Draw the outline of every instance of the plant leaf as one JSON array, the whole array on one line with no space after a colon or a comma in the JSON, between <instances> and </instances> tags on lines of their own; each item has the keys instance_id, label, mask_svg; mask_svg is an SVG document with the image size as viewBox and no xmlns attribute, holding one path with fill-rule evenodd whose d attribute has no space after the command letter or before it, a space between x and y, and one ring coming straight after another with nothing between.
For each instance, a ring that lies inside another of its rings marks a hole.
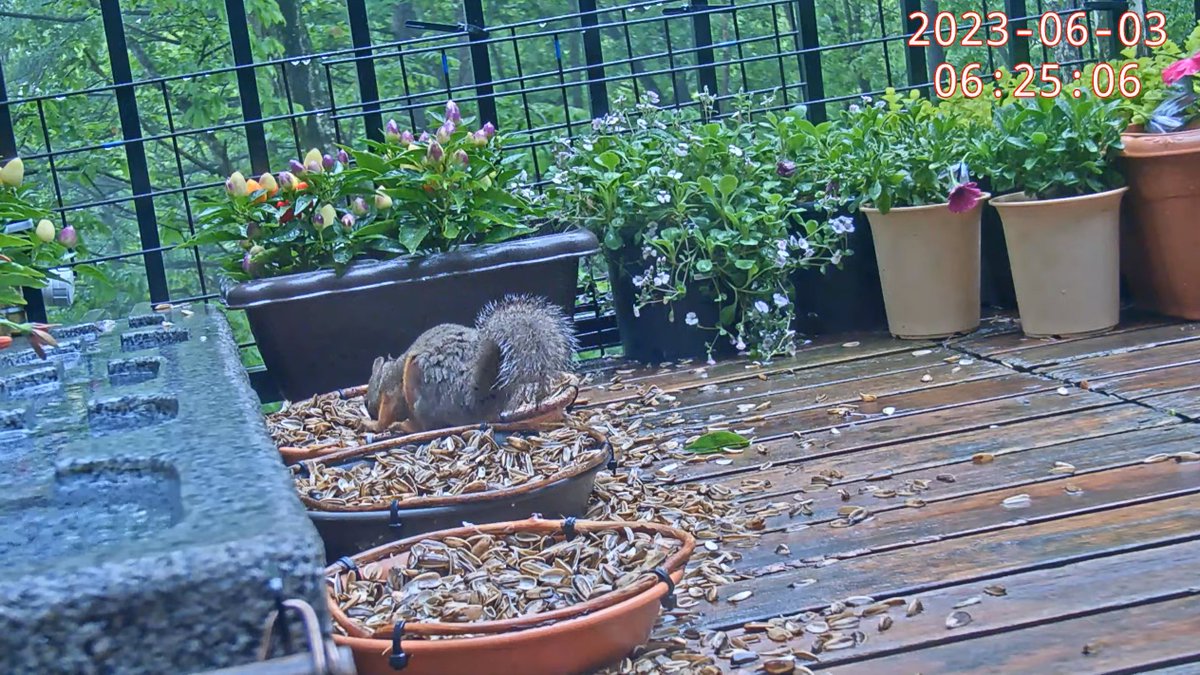
<instances>
[{"instance_id":1,"label":"plant leaf","mask_svg":"<svg viewBox=\"0 0 1200 675\"><path fill-rule=\"evenodd\" d=\"M738 434L725 430L719 430L705 434L686 446L687 451L697 454L712 454L727 448L743 448L749 446L751 441Z\"/></svg>"}]
</instances>

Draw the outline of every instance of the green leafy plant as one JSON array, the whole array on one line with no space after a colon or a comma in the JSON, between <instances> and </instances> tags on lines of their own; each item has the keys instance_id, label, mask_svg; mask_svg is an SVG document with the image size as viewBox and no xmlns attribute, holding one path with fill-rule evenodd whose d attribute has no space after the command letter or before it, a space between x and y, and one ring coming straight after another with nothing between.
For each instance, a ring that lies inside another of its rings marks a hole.
<instances>
[{"instance_id":1,"label":"green leafy plant","mask_svg":"<svg viewBox=\"0 0 1200 675\"><path fill-rule=\"evenodd\" d=\"M520 157L503 152L502 141L490 123L472 132L455 103L449 102L436 130L415 137L411 131L401 131L394 121L387 122L384 142L368 141L368 150L341 149L333 156L314 149L302 161L293 159L287 172L248 180L238 172L227 181L225 198L206 206L199 216L200 232L185 244L189 246L218 245L228 250L239 247L224 267L232 279L241 280L331 268L341 272L356 259L447 251L468 244L494 243L536 232L542 212L532 189L518 184L523 175L514 165Z\"/></svg>"},{"instance_id":2,"label":"green leafy plant","mask_svg":"<svg viewBox=\"0 0 1200 675\"><path fill-rule=\"evenodd\" d=\"M890 88L878 101L866 97L862 102L850 105L837 119L831 130L823 165L833 180L824 197L827 201L843 203L853 211L868 205L886 214L891 208L947 203L954 193L967 189L977 196L978 191L970 181L968 168L974 159L975 138L983 131L982 116L962 114L963 105L937 106L914 91L904 97Z\"/></svg>"},{"instance_id":3,"label":"green leafy plant","mask_svg":"<svg viewBox=\"0 0 1200 675\"><path fill-rule=\"evenodd\" d=\"M653 94L634 106L623 108L593 122L593 134L571 141L564 140L547 193L562 219L592 228L621 272L629 277L636 291L635 314L651 303L670 305L693 293L700 293L718 305L716 326L702 326L694 312L682 318L687 325L715 331L709 353L719 339L725 339L763 360L793 350L791 325L794 311L789 275L799 267L823 265L841 257L846 239L824 223L800 218L801 189L797 186L794 163L783 154L776 128L796 124L801 113L757 112L748 97L739 98L731 118L711 120L711 100L701 95L696 110L660 109Z\"/></svg>"},{"instance_id":4,"label":"green leafy plant","mask_svg":"<svg viewBox=\"0 0 1200 675\"><path fill-rule=\"evenodd\" d=\"M1103 192L1123 185L1123 178L1117 166L1124 121L1116 111L1119 102L1102 99L1081 88L1077 99L1071 91L1055 98L1042 97L1013 99L995 107L993 127L977 141L984 168L998 192L1019 190L1036 199L1052 199Z\"/></svg>"},{"instance_id":5,"label":"green leafy plant","mask_svg":"<svg viewBox=\"0 0 1200 675\"><path fill-rule=\"evenodd\" d=\"M1200 83L1194 78L1188 77L1173 87L1164 78L1164 73L1169 73L1172 67L1186 57L1200 53L1200 23L1184 38L1183 45L1171 40L1139 57L1137 47L1131 47L1122 51L1123 60L1107 62L1113 73L1119 74L1131 63L1137 67L1124 71L1138 78L1140 86L1136 96L1128 97L1118 94L1113 97L1118 103L1117 112L1127 124L1146 125L1162 104L1186 86L1194 93L1200 93ZM1200 100L1193 100L1178 114L1187 119L1193 119L1200 115ZM1091 64L1086 67L1081 82L1092 82L1095 69L1100 64Z\"/></svg>"}]
</instances>

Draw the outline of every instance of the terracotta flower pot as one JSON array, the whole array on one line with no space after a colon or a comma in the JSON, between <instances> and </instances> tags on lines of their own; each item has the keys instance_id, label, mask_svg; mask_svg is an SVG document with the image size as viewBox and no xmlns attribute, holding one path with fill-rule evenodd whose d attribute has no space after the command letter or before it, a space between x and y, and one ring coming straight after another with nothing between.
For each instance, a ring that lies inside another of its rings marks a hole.
<instances>
[{"instance_id":1,"label":"terracotta flower pot","mask_svg":"<svg viewBox=\"0 0 1200 675\"><path fill-rule=\"evenodd\" d=\"M1107 330L1119 323L1119 240L1120 206L1126 187L1097 194L1057 199L1034 200L1021 193L1008 194L990 200L1002 217L1016 292L1022 328L1026 335L1036 337L1088 334Z\"/></svg>"},{"instance_id":2,"label":"terracotta flower pot","mask_svg":"<svg viewBox=\"0 0 1200 675\"><path fill-rule=\"evenodd\" d=\"M1123 266L1134 302L1142 308L1188 319L1200 319L1200 265L1196 264L1195 254L1200 248L1200 228L1196 221L1200 208L1200 130L1192 129L1168 134L1127 133L1122 135L1124 167L1130 190L1127 202L1127 218L1122 229Z\"/></svg>"},{"instance_id":3,"label":"terracotta flower pot","mask_svg":"<svg viewBox=\"0 0 1200 675\"><path fill-rule=\"evenodd\" d=\"M981 310L980 279L981 214L984 202L990 195L985 193L974 209L963 213L952 213L946 204L893 208L885 215L872 208L863 208L870 223L880 275L889 330L896 337L909 339L938 338L971 331L979 325Z\"/></svg>"},{"instance_id":4,"label":"terracotta flower pot","mask_svg":"<svg viewBox=\"0 0 1200 675\"><path fill-rule=\"evenodd\" d=\"M335 642L352 648L359 675L388 675L398 672L391 659L398 645L406 657L402 672L406 675L510 675L517 673L567 675L588 673L618 660L647 639L659 613L661 600L671 591L665 583L648 574L624 588L566 608L510 620L466 623L404 623L399 642L393 626L371 634L346 616L329 595L329 608L334 621L350 635L335 635ZM408 539L353 556L355 565L380 564L386 569L413 544L423 539L470 536L478 533L505 534L521 531L544 533L562 532L563 522L537 519L483 526L466 527ZM656 533L681 541L681 545L661 566L675 583L679 583L696 541L689 534L677 529L650 523L577 521L574 528L581 533L629 527L636 531ZM326 576L347 572L341 564L327 567ZM412 638L443 636L439 641Z\"/></svg>"}]
</instances>

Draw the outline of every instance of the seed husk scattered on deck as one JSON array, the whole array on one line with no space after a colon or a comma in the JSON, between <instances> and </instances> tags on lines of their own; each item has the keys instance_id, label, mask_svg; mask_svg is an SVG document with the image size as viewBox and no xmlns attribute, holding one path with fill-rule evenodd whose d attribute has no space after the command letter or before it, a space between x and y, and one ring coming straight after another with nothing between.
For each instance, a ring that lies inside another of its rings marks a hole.
<instances>
[{"instance_id":1,"label":"seed husk scattered on deck","mask_svg":"<svg viewBox=\"0 0 1200 675\"><path fill-rule=\"evenodd\" d=\"M995 597L999 597L1007 595L1007 591L1005 586L998 584L994 584L985 587L982 591L986 594Z\"/></svg>"},{"instance_id":2,"label":"seed husk scattered on deck","mask_svg":"<svg viewBox=\"0 0 1200 675\"><path fill-rule=\"evenodd\" d=\"M972 622L972 617L967 611L957 610L949 614L945 622L947 629L956 629L967 625Z\"/></svg>"},{"instance_id":3,"label":"seed husk scattered on deck","mask_svg":"<svg viewBox=\"0 0 1200 675\"><path fill-rule=\"evenodd\" d=\"M877 628L879 632L884 632L888 630L893 624L893 620L891 616L884 614L886 615L881 616L878 622Z\"/></svg>"},{"instance_id":4,"label":"seed husk scattered on deck","mask_svg":"<svg viewBox=\"0 0 1200 675\"><path fill-rule=\"evenodd\" d=\"M986 464L993 462L995 458L993 454L984 452L977 453L972 456L972 462L977 465Z\"/></svg>"},{"instance_id":5,"label":"seed husk scattered on deck","mask_svg":"<svg viewBox=\"0 0 1200 675\"><path fill-rule=\"evenodd\" d=\"M912 617L918 615L924 610L923 604L919 598L913 598L908 604L906 608L906 617Z\"/></svg>"},{"instance_id":6,"label":"seed husk scattered on deck","mask_svg":"<svg viewBox=\"0 0 1200 675\"><path fill-rule=\"evenodd\" d=\"M1031 497L1027 494L1022 493L1022 494L1013 495L1003 500L1001 505L1007 508L1022 508L1031 505Z\"/></svg>"}]
</instances>

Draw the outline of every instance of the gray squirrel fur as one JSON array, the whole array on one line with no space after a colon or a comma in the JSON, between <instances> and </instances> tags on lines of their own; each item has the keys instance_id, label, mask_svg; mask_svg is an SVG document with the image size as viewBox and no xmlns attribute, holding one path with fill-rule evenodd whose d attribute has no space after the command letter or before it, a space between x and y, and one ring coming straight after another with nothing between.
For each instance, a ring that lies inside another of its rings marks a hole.
<instances>
[{"instance_id":1,"label":"gray squirrel fur","mask_svg":"<svg viewBox=\"0 0 1200 675\"><path fill-rule=\"evenodd\" d=\"M406 419L409 432L496 421L504 410L548 396L556 376L570 371L577 343L571 321L561 309L539 296L510 296L487 305L478 316L475 328L452 324L440 324L420 335L399 359L379 357L375 360L366 398L367 408L380 430Z\"/></svg>"}]
</instances>

